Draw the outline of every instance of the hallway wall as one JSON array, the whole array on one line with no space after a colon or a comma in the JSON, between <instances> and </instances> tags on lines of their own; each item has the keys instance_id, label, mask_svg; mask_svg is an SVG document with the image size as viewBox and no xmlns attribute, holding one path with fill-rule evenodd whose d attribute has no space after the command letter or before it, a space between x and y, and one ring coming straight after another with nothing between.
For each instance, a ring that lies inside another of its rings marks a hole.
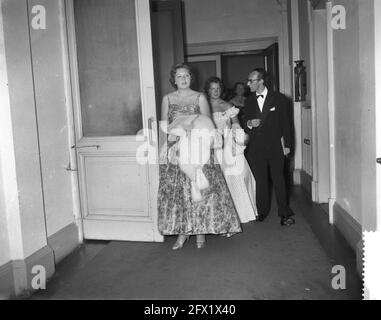
<instances>
[{"instance_id":1,"label":"hallway wall","mask_svg":"<svg viewBox=\"0 0 381 320\"><path fill-rule=\"evenodd\" d=\"M68 94L64 47L64 18L63 1L36 0L18 1L1 1L0 38L0 59L3 63L0 76L2 81L0 90L1 98L0 144L1 148L0 197L0 260L1 280L11 279L11 275L15 274L13 286L14 292L19 293L30 286L31 268L37 264L45 266L47 278L54 272L54 264L79 244L78 233L74 217L72 184L71 180L73 173L65 170L69 162L70 150L68 120L68 103L70 102ZM32 9L36 4L46 7L46 29L33 30L31 22L33 17Z\"/></svg>"},{"instance_id":2,"label":"hallway wall","mask_svg":"<svg viewBox=\"0 0 381 320\"><path fill-rule=\"evenodd\" d=\"M11 5L9 1L3 6L6 51L14 133L14 138L16 142L16 159L18 163L17 172L20 194L21 204L25 211L33 211L42 213L41 218L47 221L38 221L30 214L25 214L24 228L34 230L35 235L46 235L50 237L74 221L71 180L71 173L65 170L69 162L69 132L67 122L67 99L65 91L66 80L64 73L63 32L63 20L62 1L44 1L28 0L28 8L21 1L16 1ZM29 27L30 39L25 14L27 9L31 10L36 4L43 5L46 9L47 24L45 30L35 30ZM34 247L27 250L26 256L36 251L38 247ZM36 223L44 227L48 230L38 230ZM27 242L26 247L33 245L33 242ZM23 205L23 194L27 202Z\"/></svg>"},{"instance_id":3,"label":"hallway wall","mask_svg":"<svg viewBox=\"0 0 381 320\"><path fill-rule=\"evenodd\" d=\"M254 40L250 43L258 43L258 49L264 49L274 42L274 38L278 40L279 48L279 81L280 91L290 97L292 96L292 89L290 85L291 73L291 67L289 63L287 7L287 0L237 0L233 2L230 0L183 0L185 12L185 27L186 31L185 40L188 47L194 45L219 43L231 42L229 45L246 40ZM271 44L263 45L266 40L271 40ZM240 48L236 51L248 50Z\"/></svg>"},{"instance_id":4,"label":"hallway wall","mask_svg":"<svg viewBox=\"0 0 381 320\"><path fill-rule=\"evenodd\" d=\"M348 239L352 246L356 247L356 238L360 240L361 232L361 226L371 228L376 225L376 176L375 122L375 81L374 0L334 0L332 5L343 5L346 11L346 30L333 30L333 54L334 58L333 69L334 82L335 136L334 148L336 173L335 177L336 187L336 203L333 209L334 222ZM311 71L307 1L299 0L299 34L300 58L305 61L308 75ZM306 105L311 104L311 93L310 78L307 84L308 92ZM302 118L302 127L306 128L311 125L309 119ZM309 156L303 153L303 164ZM324 6L326 1L320 1L320 5Z\"/></svg>"},{"instance_id":5,"label":"hallway wall","mask_svg":"<svg viewBox=\"0 0 381 320\"><path fill-rule=\"evenodd\" d=\"M70 158L69 131L67 117L67 97L65 91L66 86L63 42L64 14L60 1L38 0L29 0L29 6L42 5L46 8L48 20L46 30L37 30L31 29L31 46L36 103L42 174L47 232L48 238L66 226L74 222L74 218L72 192L71 179L72 172L66 171Z\"/></svg>"},{"instance_id":6,"label":"hallway wall","mask_svg":"<svg viewBox=\"0 0 381 320\"><path fill-rule=\"evenodd\" d=\"M186 30L186 40L188 44L205 42L234 40L260 38L278 36L280 31L281 18L276 0L236 0L233 2L230 0L184 0L185 8Z\"/></svg>"},{"instance_id":7,"label":"hallway wall","mask_svg":"<svg viewBox=\"0 0 381 320\"><path fill-rule=\"evenodd\" d=\"M8 80L5 65L6 67L5 46L4 41L3 22L2 15L0 12L0 106L1 104L0 113L0 267L10 261L9 240L7 224L7 212L5 198L5 186L3 174L4 168L4 162L3 158L9 154L5 148L5 140L8 134L9 135L11 130L7 130L6 122L7 118L5 114L7 109L9 113L9 103L8 88L6 84ZM0 8L1 10L1 3Z\"/></svg>"},{"instance_id":8,"label":"hallway wall","mask_svg":"<svg viewBox=\"0 0 381 320\"><path fill-rule=\"evenodd\" d=\"M1 166L1 158L0 160L0 266L4 265L5 264L10 261L9 241L7 225L6 209L4 195L4 186L2 182L3 180Z\"/></svg>"},{"instance_id":9,"label":"hallway wall","mask_svg":"<svg viewBox=\"0 0 381 320\"><path fill-rule=\"evenodd\" d=\"M353 217L361 225L364 216L375 215L375 178L371 179L375 162L375 131L374 116L375 112L374 49L374 41L372 41L372 33L374 36L373 0L336 0L333 4L345 5L347 15L346 30L335 30L333 38L335 63L335 105L336 165L337 203Z\"/></svg>"},{"instance_id":10,"label":"hallway wall","mask_svg":"<svg viewBox=\"0 0 381 320\"><path fill-rule=\"evenodd\" d=\"M46 245L46 238L44 214L43 194L41 180L41 173L34 98L33 76L31 67L30 46L28 32L28 22L26 18L27 10L25 1L2 1L2 7L8 86L7 94L9 102L4 108L9 108L11 122L8 126L14 136L8 137L14 141L5 141L13 149L15 158L8 161L15 161L15 176L10 177L17 181L6 181L2 182L17 195L15 199L8 189L6 196L7 210L11 260L23 259L31 255Z\"/></svg>"}]
</instances>

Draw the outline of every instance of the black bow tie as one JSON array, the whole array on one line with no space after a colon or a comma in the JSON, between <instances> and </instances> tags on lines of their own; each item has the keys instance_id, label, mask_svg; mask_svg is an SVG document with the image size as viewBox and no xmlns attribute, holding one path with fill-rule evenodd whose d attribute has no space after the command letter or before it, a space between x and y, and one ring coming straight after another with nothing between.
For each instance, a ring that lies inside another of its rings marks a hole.
<instances>
[{"instance_id":1,"label":"black bow tie","mask_svg":"<svg viewBox=\"0 0 381 320\"><path fill-rule=\"evenodd\" d=\"M264 95L259 94L261 95L256 95L257 99L260 97L264 98Z\"/></svg>"}]
</instances>

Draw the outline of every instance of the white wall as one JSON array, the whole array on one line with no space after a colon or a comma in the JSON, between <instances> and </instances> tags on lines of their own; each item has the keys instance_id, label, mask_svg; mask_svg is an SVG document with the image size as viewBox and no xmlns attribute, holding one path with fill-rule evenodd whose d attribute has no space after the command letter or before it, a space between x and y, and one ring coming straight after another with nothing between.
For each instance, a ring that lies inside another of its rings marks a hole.
<instances>
[{"instance_id":1,"label":"white wall","mask_svg":"<svg viewBox=\"0 0 381 320\"><path fill-rule=\"evenodd\" d=\"M375 52L375 19L374 21L375 3L380 0L363 0L359 2L359 37L360 59L360 79L361 83L360 88L362 94L360 99L361 119L361 167L362 177L361 181L362 185L362 200L361 209L363 230L375 230L377 223L377 214L376 175L376 141L376 83L375 81L376 73L375 58L380 59L379 54ZM381 72L378 68L377 73ZM380 11L377 15L379 18ZM377 33L379 37L379 29Z\"/></svg>"},{"instance_id":2,"label":"white wall","mask_svg":"<svg viewBox=\"0 0 381 320\"><path fill-rule=\"evenodd\" d=\"M9 111L9 99L7 83L8 82L6 68L6 62L4 38L3 25L3 20L0 12L0 107L0 178L0 266L6 263L10 260L9 242L7 224L7 212L5 200L5 187L3 173L4 168L3 163L7 153L6 147L6 140L10 133L9 126L7 127L6 123L7 119L5 110ZM1 3L0 8L1 10Z\"/></svg>"},{"instance_id":3,"label":"white wall","mask_svg":"<svg viewBox=\"0 0 381 320\"><path fill-rule=\"evenodd\" d=\"M69 162L70 143L67 117L68 111L67 106L65 70L63 46L64 17L62 1L31 0L27 1L1 1L2 17L0 23L3 29L4 38L0 37L0 58L6 68L1 70L1 101L2 105L1 116L1 150L2 171L0 175L0 266L10 260L24 259L47 245L47 238L74 222L71 176L74 173L64 170ZM28 29L28 11L36 4L44 5L46 9L47 25L45 30ZM7 247L7 228L9 237L9 251Z\"/></svg>"},{"instance_id":4,"label":"white wall","mask_svg":"<svg viewBox=\"0 0 381 320\"><path fill-rule=\"evenodd\" d=\"M279 12L279 8L275 0L237 0L233 1L229 0L184 0L185 6L186 34L186 40L188 44L207 42L261 38L278 36L281 17Z\"/></svg>"},{"instance_id":5,"label":"white wall","mask_svg":"<svg viewBox=\"0 0 381 320\"><path fill-rule=\"evenodd\" d=\"M289 66L289 61L287 7L287 0L184 0L185 18L185 40L187 45L225 41L229 41L278 38L279 46L279 72L280 90L288 96L292 96L292 88L290 87L291 71L291 66Z\"/></svg>"},{"instance_id":6,"label":"white wall","mask_svg":"<svg viewBox=\"0 0 381 320\"><path fill-rule=\"evenodd\" d=\"M333 36L335 64L334 63L335 83L335 102L336 168L337 202L349 213L354 217L357 222L361 223L362 183L361 175L362 129L361 113L364 106L361 99L364 95L364 91L361 87L359 33L359 11L358 0L334 1L334 5L341 4L345 6L347 13L347 30L336 30Z\"/></svg>"},{"instance_id":7,"label":"white wall","mask_svg":"<svg viewBox=\"0 0 381 320\"><path fill-rule=\"evenodd\" d=\"M8 234L7 224L6 209L4 195L4 186L2 182L3 181L2 177L1 162L1 158L0 161L0 267L10 261L9 241Z\"/></svg>"},{"instance_id":8,"label":"white wall","mask_svg":"<svg viewBox=\"0 0 381 320\"><path fill-rule=\"evenodd\" d=\"M40 0L29 0L29 7L37 4L42 5L46 8L47 16L47 23L46 30L31 30L32 55L34 78L40 149L44 196L45 210L48 237L52 235L74 221L71 185L71 172L65 170L69 163L70 153L67 117L67 108L65 99L64 56L63 51L62 22L64 15L60 7L60 1Z\"/></svg>"},{"instance_id":9,"label":"white wall","mask_svg":"<svg viewBox=\"0 0 381 320\"><path fill-rule=\"evenodd\" d=\"M16 189L16 197L8 193L5 199L7 203L7 212L11 259L24 259L45 246L46 242L44 211L37 130L30 51L26 3L22 1L5 1L2 5L7 72L11 122L9 126L13 132L13 148L15 159L15 177L8 177L18 181L5 180L6 185Z\"/></svg>"}]
</instances>

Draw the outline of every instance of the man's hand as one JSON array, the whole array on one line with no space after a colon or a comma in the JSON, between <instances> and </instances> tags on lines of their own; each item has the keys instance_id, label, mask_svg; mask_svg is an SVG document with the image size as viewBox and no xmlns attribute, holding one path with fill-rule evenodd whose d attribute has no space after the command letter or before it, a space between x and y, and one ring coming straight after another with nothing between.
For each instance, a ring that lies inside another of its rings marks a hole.
<instances>
[{"instance_id":1,"label":"man's hand","mask_svg":"<svg viewBox=\"0 0 381 320\"><path fill-rule=\"evenodd\" d=\"M251 119L253 120L248 120L247 125L250 129L259 127L260 126L261 120L259 119Z\"/></svg>"},{"instance_id":2,"label":"man's hand","mask_svg":"<svg viewBox=\"0 0 381 320\"><path fill-rule=\"evenodd\" d=\"M287 157L290 153L290 148L284 148L283 151L285 156Z\"/></svg>"}]
</instances>

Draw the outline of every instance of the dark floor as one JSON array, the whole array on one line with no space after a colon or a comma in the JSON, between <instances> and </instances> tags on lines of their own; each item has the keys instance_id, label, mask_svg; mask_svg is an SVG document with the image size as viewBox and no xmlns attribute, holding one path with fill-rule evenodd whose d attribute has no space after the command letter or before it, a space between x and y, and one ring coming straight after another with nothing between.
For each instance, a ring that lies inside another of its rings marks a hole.
<instances>
[{"instance_id":1,"label":"dark floor","mask_svg":"<svg viewBox=\"0 0 381 320\"><path fill-rule=\"evenodd\" d=\"M30 299L173 299L241 299L245 300L268 299L333 299L337 300L362 299L362 284L356 270L356 257L335 227L329 225L327 215L321 207L308 200L301 188L293 188L291 199L291 206L295 213L297 222L294 226L287 228L281 227L277 216L275 202L269 217L262 223L253 222L243 226L243 233L236 235L229 239L217 236L207 236L207 246L201 250L196 248L194 236L181 251L170 250L176 238L168 237L164 243L108 242L87 242L57 266L56 273L48 284L46 290L35 293ZM333 265L343 265L346 270L346 290L337 291L331 288L332 272Z\"/></svg>"}]
</instances>

